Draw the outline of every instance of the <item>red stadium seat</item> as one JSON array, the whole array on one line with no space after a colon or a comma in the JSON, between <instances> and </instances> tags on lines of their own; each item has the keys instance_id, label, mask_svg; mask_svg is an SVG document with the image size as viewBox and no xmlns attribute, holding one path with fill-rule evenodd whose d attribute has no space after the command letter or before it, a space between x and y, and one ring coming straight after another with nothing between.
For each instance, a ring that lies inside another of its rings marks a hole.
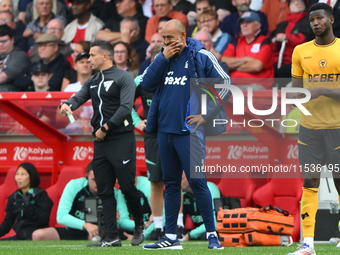
<instances>
[{"instance_id":1,"label":"red stadium seat","mask_svg":"<svg viewBox=\"0 0 340 255\"><path fill-rule=\"evenodd\" d=\"M5 216L5 209L7 202L8 197L16 190L18 189L18 186L16 185L15 178L17 167L13 167L8 170L5 179L3 183L0 187L0 209L1 207L0 214L0 222L2 222ZM13 228L9 233L2 237L3 238L10 237L15 235Z\"/></svg>"},{"instance_id":2,"label":"red stadium seat","mask_svg":"<svg viewBox=\"0 0 340 255\"><path fill-rule=\"evenodd\" d=\"M184 228L187 230L191 230L195 228L195 226L189 215L187 215L185 220L185 224Z\"/></svg>"},{"instance_id":3,"label":"red stadium seat","mask_svg":"<svg viewBox=\"0 0 340 255\"><path fill-rule=\"evenodd\" d=\"M255 185L252 179L250 178L221 178L221 180L217 185L221 192L222 196L227 197L236 197L240 198L241 207L248 207L253 205L252 200L252 196L255 189Z\"/></svg>"},{"instance_id":4,"label":"red stadium seat","mask_svg":"<svg viewBox=\"0 0 340 255\"><path fill-rule=\"evenodd\" d=\"M86 171L85 167L71 166L66 166L61 169L57 182L46 190L49 196L53 202L54 204L51 211L50 220L50 227L63 226L57 224L56 219L57 210L60 198L64 189L66 185L70 180L79 178L87 176L86 175Z\"/></svg>"},{"instance_id":5,"label":"red stadium seat","mask_svg":"<svg viewBox=\"0 0 340 255\"><path fill-rule=\"evenodd\" d=\"M302 190L303 182L302 178L272 178L264 185L255 191L253 195L254 203L263 207L268 205L277 206L282 209L288 211L290 215L294 216L294 228L293 241L299 241L300 229L300 202L302 194Z\"/></svg>"}]
</instances>

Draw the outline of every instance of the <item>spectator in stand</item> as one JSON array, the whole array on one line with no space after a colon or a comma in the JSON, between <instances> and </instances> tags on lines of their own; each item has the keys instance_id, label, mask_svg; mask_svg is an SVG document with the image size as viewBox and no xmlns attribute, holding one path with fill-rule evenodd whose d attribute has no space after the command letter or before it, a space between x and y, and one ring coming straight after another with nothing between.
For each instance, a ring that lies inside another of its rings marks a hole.
<instances>
[{"instance_id":1,"label":"spectator in stand","mask_svg":"<svg viewBox=\"0 0 340 255\"><path fill-rule=\"evenodd\" d=\"M28 40L22 35L26 27L22 21L20 20L16 22L14 22L14 17L13 13L8 10L4 10L0 11L0 25L5 24L7 24L10 28L14 30L14 46L26 52L28 51Z\"/></svg>"},{"instance_id":2,"label":"spectator in stand","mask_svg":"<svg viewBox=\"0 0 340 255\"><path fill-rule=\"evenodd\" d=\"M162 31L165 24L170 20L172 19L168 17L163 17L159 19L158 27L157 32L157 33L162 34Z\"/></svg>"},{"instance_id":3,"label":"spectator in stand","mask_svg":"<svg viewBox=\"0 0 340 255\"><path fill-rule=\"evenodd\" d=\"M143 62L146 56L146 51L149 45L145 40L144 37L141 37L140 32L139 23L138 25L138 20L134 18L125 18L121 21L121 25L120 32L122 41L127 43L131 45L135 50L138 56L138 60L140 64L141 63Z\"/></svg>"},{"instance_id":4,"label":"spectator in stand","mask_svg":"<svg viewBox=\"0 0 340 255\"><path fill-rule=\"evenodd\" d=\"M207 240L206 235L206 229L203 223L203 218L202 218L196 202L196 198L190 186L186 176L183 171L181 187L183 194L183 218L186 219L188 215L193 222L195 226L192 230L185 234L184 241L195 240ZM207 185L210 191L211 195L212 201L217 198L221 197L220 191L216 185L211 182L207 182ZM215 212L214 214L215 225L216 223ZM213 204L213 208L215 211L214 202Z\"/></svg>"},{"instance_id":5,"label":"spectator in stand","mask_svg":"<svg viewBox=\"0 0 340 255\"><path fill-rule=\"evenodd\" d=\"M154 33L156 34L152 35L150 44L147 50L147 53L148 55L145 61L142 62L139 70L139 74L142 74L146 68L150 65L151 61L150 55L151 57L151 51L154 46L158 44L163 44L163 38L161 34L159 33Z\"/></svg>"},{"instance_id":6,"label":"spectator in stand","mask_svg":"<svg viewBox=\"0 0 340 255\"><path fill-rule=\"evenodd\" d=\"M19 8L24 12L24 20L25 24L28 24L36 18L35 15L36 15L34 12L34 1L30 1L28 2L25 0L20 0L19 4L20 4ZM67 23L66 18L66 6L64 0L52 0L52 12L56 14L59 17L61 17L65 24ZM20 11L19 15L21 15L22 12Z\"/></svg>"},{"instance_id":7,"label":"spectator in stand","mask_svg":"<svg viewBox=\"0 0 340 255\"><path fill-rule=\"evenodd\" d=\"M12 13L14 13L13 10L13 4L12 0L2 0L0 3L0 11L8 10L9 11Z\"/></svg>"},{"instance_id":8,"label":"spectator in stand","mask_svg":"<svg viewBox=\"0 0 340 255\"><path fill-rule=\"evenodd\" d=\"M14 10L15 10L13 5L13 1L11 0L1 0L0 3L0 11L8 11L13 14L14 18L15 16L15 22L17 19L17 11L15 14Z\"/></svg>"},{"instance_id":9,"label":"spectator in stand","mask_svg":"<svg viewBox=\"0 0 340 255\"><path fill-rule=\"evenodd\" d=\"M241 27L242 36L238 38L234 38L223 55L221 60L227 63L231 71L230 76L233 80L234 84L240 86L243 90L250 86L254 89L271 89L274 75L273 60L273 48L270 38L260 34L261 24L260 16L255 12L249 11L251 12L245 12L239 20Z\"/></svg>"},{"instance_id":10,"label":"spectator in stand","mask_svg":"<svg viewBox=\"0 0 340 255\"><path fill-rule=\"evenodd\" d=\"M93 198L97 196L98 191L92 166L92 161L86 166L87 175L86 177L70 180L65 187L59 202L57 214L57 222L66 226L66 228L56 227L50 227L33 231L32 238L33 241L44 240L91 240L93 237L98 236L98 225L86 222L85 221L85 213L83 213L85 206L85 198Z\"/></svg>"},{"instance_id":11,"label":"spectator in stand","mask_svg":"<svg viewBox=\"0 0 340 255\"><path fill-rule=\"evenodd\" d=\"M72 0L72 13L77 18L67 25L65 29L65 33L62 39L66 43L71 43L71 48L74 48L74 44L80 41L90 41L90 42L95 40L98 32L105 25L99 18L95 16L89 11L91 4L90 0Z\"/></svg>"},{"instance_id":12,"label":"spectator in stand","mask_svg":"<svg viewBox=\"0 0 340 255\"><path fill-rule=\"evenodd\" d=\"M195 34L194 38L200 41L206 49L207 50L211 52L212 52L216 51L213 46L212 38L210 33L206 31L202 30L200 31L199 31ZM224 62L220 60L218 60L218 62L225 72L229 75L230 70L229 69L228 65Z\"/></svg>"},{"instance_id":13,"label":"spectator in stand","mask_svg":"<svg viewBox=\"0 0 340 255\"><path fill-rule=\"evenodd\" d=\"M66 88L68 84L73 83L75 83L80 80L78 80L78 76L77 72L74 68L77 55L83 52L85 52L89 53L90 47L90 42L82 41L75 43L75 45L73 55L74 62L73 64L73 68L67 70L64 76L62 84L62 91Z\"/></svg>"},{"instance_id":14,"label":"spectator in stand","mask_svg":"<svg viewBox=\"0 0 340 255\"><path fill-rule=\"evenodd\" d=\"M47 27L45 33L51 33L56 35L59 41L58 42L58 53L61 53L65 59L67 59L70 63L72 65L73 60L71 55L74 51L70 48L69 44L65 44L61 39L63 37L64 33L64 26L62 21L58 19L53 19L48 22ZM34 63L38 62L40 58L38 52L38 46L36 43L31 49L29 53L30 59L32 63Z\"/></svg>"},{"instance_id":15,"label":"spectator in stand","mask_svg":"<svg viewBox=\"0 0 340 255\"><path fill-rule=\"evenodd\" d=\"M237 8L232 4L232 0L226 0L222 1L214 0L214 4L216 8L216 11L218 15L219 21L222 22L226 16L231 15L229 14L233 13L237 12ZM256 0L261 2L264 0Z\"/></svg>"},{"instance_id":16,"label":"spectator in stand","mask_svg":"<svg viewBox=\"0 0 340 255\"><path fill-rule=\"evenodd\" d=\"M291 78L291 71L292 55L294 48L298 45L311 40L315 37L309 23L309 18L306 9L307 4L305 0L290 0L289 3L290 12L287 16L287 21L282 22L278 24L275 30L271 33L270 37L274 45L274 73L276 78ZM286 45L283 54L281 67L279 68L277 67L281 45L283 41L286 41ZM286 85L289 81L279 79L279 86L280 88Z\"/></svg>"},{"instance_id":17,"label":"spectator in stand","mask_svg":"<svg viewBox=\"0 0 340 255\"><path fill-rule=\"evenodd\" d=\"M232 0L232 4L237 8L237 12L233 13L229 16L225 17L220 27L222 31L227 33L234 37L241 35L240 30L240 25L238 21L241 16L246 12L251 11L249 7L250 5L251 0ZM263 12L259 11L255 12L259 15L260 19L261 26L261 30L258 32L262 35L267 36L268 34L268 21L266 16Z\"/></svg>"},{"instance_id":18,"label":"spectator in stand","mask_svg":"<svg viewBox=\"0 0 340 255\"><path fill-rule=\"evenodd\" d=\"M74 69L76 71L77 75L77 80L75 83L71 83L66 86L67 87L62 88L62 91L67 92L78 92L85 81L93 75L91 67L88 61L88 59L90 56L88 52L83 52L79 54L78 54L75 60L75 64Z\"/></svg>"},{"instance_id":19,"label":"spectator in stand","mask_svg":"<svg viewBox=\"0 0 340 255\"><path fill-rule=\"evenodd\" d=\"M183 13L186 15L187 15L190 10L191 10L193 6L192 3L191 3L186 0L172 0L173 8L173 10Z\"/></svg>"},{"instance_id":20,"label":"spectator in stand","mask_svg":"<svg viewBox=\"0 0 340 255\"><path fill-rule=\"evenodd\" d=\"M113 9L115 10L111 10L112 6L112 5L109 6L105 6L106 2L107 1L97 0L91 0L91 5L89 10L92 14L100 19L105 23L110 17L111 15L107 13L112 11L113 15L117 15L115 8ZM70 10L67 14L67 22L69 23L73 21L76 18ZM71 9L72 3L71 3L69 7L69 9ZM108 7L108 11L104 8Z\"/></svg>"},{"instance_id":21,"label":"spectator in stand","mask_svg":"<svg viewBox=\"0 0 340 255\"><path fill-rule=\"evenodd\" d=\"M17 235L8 238L0 239L1 240L32 240L32 233L37 229L48 227L50 215L53 204L52 200L50 199L45 191L39 187L40 183L40 180L38 172L36 168L32 163L25 162L20 164L16 171L15 178L16 183L19 189L9 196L5 210L6 214L4 219L0 226L0 237L8 233L13 228Z\"/></svg>"},{"instance_id":22,"label":"spectator in stand","mask_svg":"<svg viewBox=\"0 0 340 255\"><path fill-rule=\"evenodd\" d=\"M93 110L92 105L81 106L80 110L74 112L73 114L76 120L71 124L68 119L63 117L59 114L56 115L56 119L60 127L66 127L58 130L62 132L62 133L67 134L80 134L87 133L91 134L93 130L90 123L91 118L93 114ZM67 92L78 92L82 87L85 81L93 75L93 73L88 59L90 56L88 52L82 52L78 54L75 60L75 65L73 70L76 72L77 77L77 81L73 83L69 83L66 87L62 87L62 91Z\"/></svg>"},{"instance_id":23,"label":"spectator in stand","mask_svg":"<svg viewBox=\"0 0 340 255\"><path fill-rule=\"evenodd\" d=\"M139 65L137 54L130 44L123 42L118 42L113 45L114 50L113 61L117 68L124 70L130 73L133 78L134 78L138 75Z\"/></svg>"},{"instance_id":24,"label":"spectator in stand","mask_svg":"<svg viewBox=\"0 0 340 255\"><path fill-rule=\"evenodd\" d=\"M213 43L213 47L211 50L215 55L218 59L220 59L222 54L223 54L232 38L232 36L227 33L224 33L220 30L218 17L215 11L211 10L207 10L200 14L197 21L199 29L205 31L209 32L211 34Z\"/></svg>"},{"instance_id":25,"label":"spectator in stand","mask_svg":"<svg viewBox=\"0 0 340 255\"><path fill-rule=\"evenodd\" d=\"M165 24L170 20L172 20L168 17L161 17L159 21L157 33L154 34L151 38L150 44L146 50L146 56L145 60L141 63L140 72L139 74L141 74L150 63L150 61L151 51L154 45L163 43L162 31Z\"/></svg>"},{"instance_id":26,"label":"spectator in stand","mask_svg":"<svg viewBox=\"0 0 340 255\"><path fill-rule=\"evenodd\" d=\"M0 11L8 10L9 11L14 15L16 22L18 19L18 0L15 0L13 4L13 1L11 0L3 0L1 1L0 2ZM24 24L24 19L22 21Z\"/></svg>"},{"instance_id":27,"label":"spectator in stand","mask_svg":"<svg viewBox=\"0 0 340 255\"><path fill-rule=\"evenodd\" d=\"M332 26L333 28L333 32L335 36L335 37L340 38L340 0L309 0L309 6L311 6L316 3L325 3L330 5L333 9L333 14L335 18Z\"/></svg>"},{"instance_id":28,"label":"spectator in stand","mask_svg":"<svg viewBox=\"0 0 340 255\"><path fill-rule=\"evenodd\" d=\"M59 53L57 53L58 49L58 44L59 40L56 35L52 34L44 34L40 36L36 42L38 45L38 53L40 58L39 62L47 65L52 75L49 81L50 91L60 91L61 87L62 79L66 71L71 68L69 62ZM17 75L14 81L16 88L22 91L33 88L33 83L31 79L31 72L33 67L29 66L22 71L19 75Z\"/></svg>"},{"instance_id":29,"label":"spectator in stand","mask_svg":"<svg viewBox=\"0 0 340 255\"><path fill-rule=\"evenodd\" d=\"M205 11L206 11L210 10L215 11L215 7L213 1L214 0L197 0L195 4L196 13L196 17L197 17ZM194 37L195 34L199 29L197 24L195 24L188 27L187 33L188 37Z\"/></svg>"},{"instance_id":30,"label":"spectator in stand","mask_svg":"<svg viewBox=\"0 0 340 255\"><path fill-rule=\"evenodd\" d=\"M32 91L39 92L46 92L50 91L49 80L51 76L48 66L42 63L37 63L33 65L32 70L31 78L33 82L33 86ZM26 110L31 113L37 117L42 121L54 127L56 123L55 120L56 110L55 106L47 105L43 105L45 104L40 102L33 105L26 106ZM13 131L19 132L18 126L11 130Z\"/></svg>"},{"instance_id":31,"label":"spectator in stand","mask_svg":"<svg viewBox=\"0 0 340 255\"><path fill-rule=\"evenodd\" d=\"M32 68L32 76L31 78L34 84L34 88L33 88L35 92L44 92L49 91L50 87L49 86L50 72L48 66L42 63L36 63Z\"/></svg>"},{"instance_id":32,"label":"spectator in stand","mask_svg":"<svg viewBox=\"0 0 340 255\"><path fill-rule=\"evenodd\" d=\"M188 22L187 17L183 13L179 12L173 10L173 6L171 0L153 0L155 11L156 14L149 19L147 23L146 30L145 40L150 43L152 35L157 32L158 27L159 19L163 17L169 17L172 19L177 19L183 22L187 30L188 26Z\"/></svg>"},{"instance_id":33,"label":"spectator in stand","mask_svg":"<svg viewBox=\"0 0 340 255\"><path fill-rule=\"evenodd\" d=\"M138 8L139 4L138 0L117 0L116 3L117 11L119 15L118 16L113 16L107 21L103 30L99 31L97 36L97 40L104 40L109 41L112 43L122 40L120 32L120 24L123 19L128 18L133 18L137 20L139 25L141 38L145 38L145 34L146 26L148 18L144 16L142 12L138 12Z\"/></svg>"},{"instance_id":34,"label":"spectator in stand","mask_svg":"<svg viewBox=\"0 0 340 255\"><path fill-rule=\"evenodd\" d=\"M15 77L26 68L26 67L30 65L30 60L25 52L15 47L14 44L13 30L5 24L0 25L0 58L1 56L0 65L0 91L2 92L13 91L17 91L13 84Z\"/></svg>"},{"instance_id":35,"label":"spectator in stand","mask_svg":"<svg viewBox=\"0 0 340 255\"><path fill-rule=\"evenodd\" d=\"M38 39L43 33L45 33L46 28L49 21L55 18L59 18L61 20L65 23L65 18L61 16L56 16L52 11L53 5L52 0L36 0L35 7L37 11L39 16L36 20L32 20L27 26L25 32L24 30L23 36L29 39L29 47L34 45L34 40Z\"/></svg>"},{"instance_id":36,"label":"spectator in stand","mask_svg":"<svg viewBox=\"0 0 340 255\"><path fill-rule=\"evenodd\" d=\"M263 3L261 10L267 17L268 23L268 32L269 34L275 29L278 24L287 20L287 15L289 12L289 1L287 0L264 0Z\"/></svg>"},{"instance_id":37,"label":"spectator in stand","mask_svg":"<svg viewBox=\"0 0 340 255\"><path fill-rule=\"evenodd\" d=\"M145 60L141 63L139 74L141 74L150 63L150 61L151 51L154 45L163 43L162 31L165 24L170 20L172 20L168 17L161 17L159 21L157 33L156 33L151 37L151 41L150 44L146 50L146 56Z\"/></svg>"}]
</instances>

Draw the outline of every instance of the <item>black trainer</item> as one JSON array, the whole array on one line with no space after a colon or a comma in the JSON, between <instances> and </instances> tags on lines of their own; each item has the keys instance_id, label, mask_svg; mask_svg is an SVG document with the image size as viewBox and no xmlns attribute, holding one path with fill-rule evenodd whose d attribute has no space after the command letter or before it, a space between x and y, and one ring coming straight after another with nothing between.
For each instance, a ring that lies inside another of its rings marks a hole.
<instances>
[{"instance_id":1,"label":"black trainer","mask_svg":"<svg viewBox=\"0 0 340 255\"><path fill-rule=\"evenodd\" d=\"M165 233L159 228L157 228L155 229L151 232L149 237L148 240L156 241L161 237L163 237Z\"/></svg>"},{"instance_id":2,"label":"black trainer","mask_svg":"<svg viewBox=\"0 0 340 255\"><path fill-rule=\"evenodd\" d=\"M145 226L143 225L141 226L139 226L135 227L133 237L131 241L131 245L135 246L141 244L144 240L144 236Z\"/></svg>"},{"instance_id":3,"label":"black trainer","mask_svg":"<svg viewBox=\"0 0 340 255\"><path fill-rule=\"evenodd\" d=\"M110 239L106 237L107 238L105 238L101 241L97 243L92 243L87 245L87 247L118 247L122 246L119 237L113 238L115 239Z\"/></svg>"},{"instance_id":4,"label":"black trainer","mask_svg":"<svg viewBox=\"0 0 340 255\"><path fill-rule=\"evenodd\" d=\"M184 235L185 231L183 227L179 226L177 226L177 237L179 241L184 241Z\"/></svg>"}]
</instances>

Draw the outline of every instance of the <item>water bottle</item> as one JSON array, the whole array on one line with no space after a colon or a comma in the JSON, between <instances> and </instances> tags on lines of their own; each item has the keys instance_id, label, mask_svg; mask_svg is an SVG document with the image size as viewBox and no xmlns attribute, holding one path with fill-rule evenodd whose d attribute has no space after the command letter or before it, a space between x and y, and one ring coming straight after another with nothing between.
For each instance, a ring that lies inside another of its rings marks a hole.
<instances>
[{"instance_id":1,"label":"water bottle","mask_svg":"<svg viewBox=\"0 0 340 255\"><path fill-rule=\"evenodd\" d=\"M340 239L338 238L332 237L334 238L330 238L329 242L333 244L335 244L339 243Z\"/></svg>"}]
</instances>

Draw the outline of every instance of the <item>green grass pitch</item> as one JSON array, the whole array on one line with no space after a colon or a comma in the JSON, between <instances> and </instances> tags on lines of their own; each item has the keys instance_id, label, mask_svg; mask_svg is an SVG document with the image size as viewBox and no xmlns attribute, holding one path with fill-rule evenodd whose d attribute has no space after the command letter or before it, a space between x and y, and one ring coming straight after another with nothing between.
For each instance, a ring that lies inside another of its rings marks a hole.
<instances>
[{"instance_id":1,"label":"green grass pitch","mask_svg":"<svg viewBox=\"0 0 340 255\"><path fill-rule=\"evenodd\" d=\"M131 246L129 241L122 241L122 247L106 247L90 248L86 247L87 241L41 241L37 242L27 241L0 241L0 254L3 255L9 254L20 255L44 255L79 254L83 255L118 254L131 254L135 255L144 254L169 254L173 255L182 254L189 255L214 254L247 255L285 255L296 250L297 244L295 243L289 247L278 246L272 247L245 247L241 248L229 247L225 247L224 250L209 250L207 247L207 242L192 241L186 242L182 242L183 250L156 250L158 251L143 250L141 246ZM335 244L316 244L315 246L317 255L324 254L331 255L340 254L340 248L336 248ZM151 242L145 242L142 244L149 243Z\"/></svg>"}]
</instances>

